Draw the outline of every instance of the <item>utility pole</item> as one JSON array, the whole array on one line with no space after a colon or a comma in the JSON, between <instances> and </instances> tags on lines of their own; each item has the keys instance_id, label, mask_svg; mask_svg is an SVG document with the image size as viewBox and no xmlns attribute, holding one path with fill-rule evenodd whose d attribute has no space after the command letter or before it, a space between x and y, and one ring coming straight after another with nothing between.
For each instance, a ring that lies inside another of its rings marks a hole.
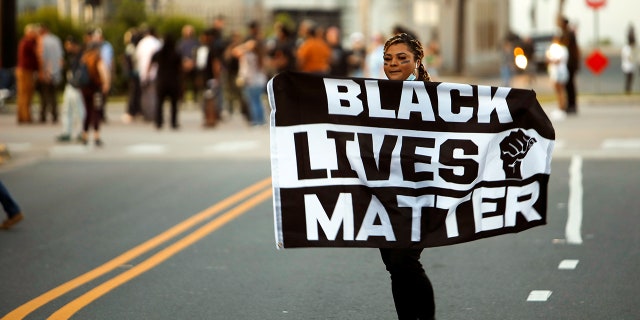
<instances>
[{"instance_id":1,"label":"utility pole","mask_svg":"<svg viewBox=\"0 0 640 320\"><path fill-rule=\"evenodd\" d=\"M10 68L15 67L17 60L17 47L18 43L17 38L17 9L16 0L0 0L0 68Z\"/></svg>"}]
</instances>

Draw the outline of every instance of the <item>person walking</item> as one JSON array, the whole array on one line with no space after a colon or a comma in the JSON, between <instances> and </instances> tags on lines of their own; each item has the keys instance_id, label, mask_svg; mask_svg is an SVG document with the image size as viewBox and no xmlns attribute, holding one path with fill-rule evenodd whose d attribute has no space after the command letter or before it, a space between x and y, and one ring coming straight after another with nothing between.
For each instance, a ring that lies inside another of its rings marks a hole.
<instances>
[{"instance_id":1,"label":"person walking","mask_svg":"<svg viewBox=\"0 0 640 320\"><path fill-rule=\"evenodd\" d=\"M57 88L61 84L64 60L64 50L60 38L51 32L46 25L42 24L39 26L40 33L37 52L39 64L38 81L37 87L40 94L40 123L46 123L47 113L51 114L53 123L57 123L58 117Z\"/></svg>"},{"instance_id":2,"label":"person walking","mask_svg":"<svg viewBox=\"0 0 640 320\"><path fill-rule=\"evenodd\" d=\"M379 248L381 257L391 278L391 286L394 302L399 320L434 319L436 311L433 287L420 261L420 256L424 248ZM424 50L422 44L414 37L405 33L400 33L388 39L384 46L384 62L383 69L387 79L407 81L409 80L430 81L430 77L421 61L424 57Z\"/></svg>"},{"instance_id":3,"label":"person walking","mask_svg":"<svg viewBox=\"0 0 640 320\"><path fill-rule=\"evenodd\" d=\"M0 181L0 202L4 210L7 215L7 219L3 221L0 225L0 229L9 229L16 224L23 220L24 217L19 206L3 183L4 182Z\"/></svg>"},{"instance_id":4,"label":"person walking","mask_svg":"<svg viewBox=\"0 0 640 320\"><path fill-rule=\"evenodd\" d=\"M17 55L17 65L15 70L17 95L16 99L17 109L17 118L18 124L32 123L31 106L32 101L36 86L37 73L39 66L38 62L37 49L38 26L34 24L27 24L24 29L24 34L19 43Z\"/></svg>"},{"instance_id":5,"label":"person walking","mask_svg":"<svg viewBox=\"0 0 640 320\"><path fill-rule=\"evenodd\" d=\"M637 53L635 45L636 43L634 30L631 24L627 36L627 43L622 47L621 52L621 68L623 72L625 79L624 90L626 94L630 94L632 90L633 78L636 71L637 61Z\"/></svg>"},{"instance_id":6,"label":"person walking","mask_svg":"<svg viewBox=\"0 0 640 320\"><path fill-rule=\"evenodd\" d=\"M156 104L155 124L157 129L161 129L164 121L163 112L163 106L165 98L169 98L170 104L170 116L172 129L179 129L178 116L178 104L182 91L182 83L183 75L182 68L183 58L176 48L176 40L171 34L167 34L164 38L162 48L152 56L148 72L153 68L157 69L156 81L155 81L157 97Z\"/></svg>"},{"instance_id":7,"label":"person walking","mask_svg":"<svg viewBox=\"0 0 640 320\"><path fill-rule=\"evenodd\" d=\"M64 89L61 113L62 133L56 138L58 142L69 142L74 136L81 140L81 126L75 123L84 123L85 111L84 101L81 90L80 78L80 62L82 55L82 47L79 41L72 37L68 37L64 43L65 50L67 54L67 73L66 78L67 82Z\"/></svg>"},{"instance_id":8,"label":"person walking","mask_svg":"<svg viewBox=\"0 0 640 320\"><path fill-rule=\"evenodd\" d=\"M88 40L88 44L86 49L81 58L81 62L86 64L90 80L88 85L82 87L81 90L85 107L85 118L83 124L83 131L81 135L81 142L86 145L88 142L89 129L93 129L94 146L101 147L103 144L100 134L101 113L98 108L101 104L101 98L110 91L110 74L100 55L100 43L95 42Z\"/></svg>"}]
</instances>

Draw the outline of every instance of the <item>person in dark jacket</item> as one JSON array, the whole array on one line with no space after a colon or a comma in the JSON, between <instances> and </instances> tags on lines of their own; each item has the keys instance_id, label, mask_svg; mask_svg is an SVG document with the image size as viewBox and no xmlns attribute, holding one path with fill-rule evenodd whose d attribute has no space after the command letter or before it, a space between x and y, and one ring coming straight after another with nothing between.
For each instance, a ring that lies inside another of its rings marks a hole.
<instances>
[{"instance_id":1,"label":"person in dark jacket","mask_svg":"<svg viewBox=\"0 0 640 320\"><path fill-rule=\"evenodd\" d=\"M182 57L176 47L176 41L174 35L168 34L164 37L164 42L160 50L152 56L150 66L157 66L156 87L157 99L155 123L157 129L161 129L164 121L162 107L166 98L170 100L171 127L174 129L179 129L178 116L178 102L182 94L181 80L183 75L182 64Z\"/></svg>"}]
</instances>

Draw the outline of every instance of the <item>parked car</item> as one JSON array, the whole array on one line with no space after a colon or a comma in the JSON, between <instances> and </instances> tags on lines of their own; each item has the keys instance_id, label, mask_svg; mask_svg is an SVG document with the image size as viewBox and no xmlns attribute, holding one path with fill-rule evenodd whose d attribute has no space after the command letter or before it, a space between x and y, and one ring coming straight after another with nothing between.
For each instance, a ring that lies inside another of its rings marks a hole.
<instances>
[{"instance_id":1,"label":"parked car","mask_svg":"<svg viewBox=\"0 0 640 320\"><path fill-rule=\"evenodd\" d=\"M551 44L554 34L542 34L540 35L531 36L532 41L533 45L533 63L535 63L536 71L541 72L546 72L547 69L546 52Z\"/></svg>"}]
</instances>

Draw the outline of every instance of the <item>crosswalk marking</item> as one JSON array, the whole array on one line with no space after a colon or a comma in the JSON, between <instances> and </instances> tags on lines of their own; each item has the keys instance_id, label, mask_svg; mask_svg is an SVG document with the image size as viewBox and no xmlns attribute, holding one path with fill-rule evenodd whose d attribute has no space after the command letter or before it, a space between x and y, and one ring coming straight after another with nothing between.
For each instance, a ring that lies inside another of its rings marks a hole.
<instances>
[{"instance_id":1,"label":"crosswalk marking","mask_svg":"<svg viewBox=\"0 0 640 320\"><path fill-rule=\"evenodd\" d=\"M630 138L632 139L605 139L601 145L602 150L603 149L640 149L640 139L638 138L634 138L636 139Z\"/></svg>"},{"instance_id":2,"label":"crosswalk marking","mask_svg":"<svg viewBox=\"0 0 640 320\"><path fill-rule=\"evenodd\" d=\"M259 145L259 141L253 140L247 140L245 141L237 141L223 142L210 145L203 148L203 151L208 154L215 153L228 153L242 151L251 150L257 148Z\"/></svg>"},{"instance_id":3,"label":"crosswalk marking","mask_svg":"<svg viewBox=\"0 0 640 320\"><path fill-rule=\"evenodd\" d=\"M130 154L165 154L168 150L168 146L161 144L137 144L126 147L126 152Z\"/></svg>"},{"instance_id":4,"label":"crosswalk marking","mask_svg":"<svg viewBox=\"0 0 640 320\"><path fill-rule=\"evenodd\" d=\"M87 153L91 150L85 146L81 145L56 145L58 146L53 146L49 151L50 155L72 155L83 154Z\"/></svg>"}]
</instances>

